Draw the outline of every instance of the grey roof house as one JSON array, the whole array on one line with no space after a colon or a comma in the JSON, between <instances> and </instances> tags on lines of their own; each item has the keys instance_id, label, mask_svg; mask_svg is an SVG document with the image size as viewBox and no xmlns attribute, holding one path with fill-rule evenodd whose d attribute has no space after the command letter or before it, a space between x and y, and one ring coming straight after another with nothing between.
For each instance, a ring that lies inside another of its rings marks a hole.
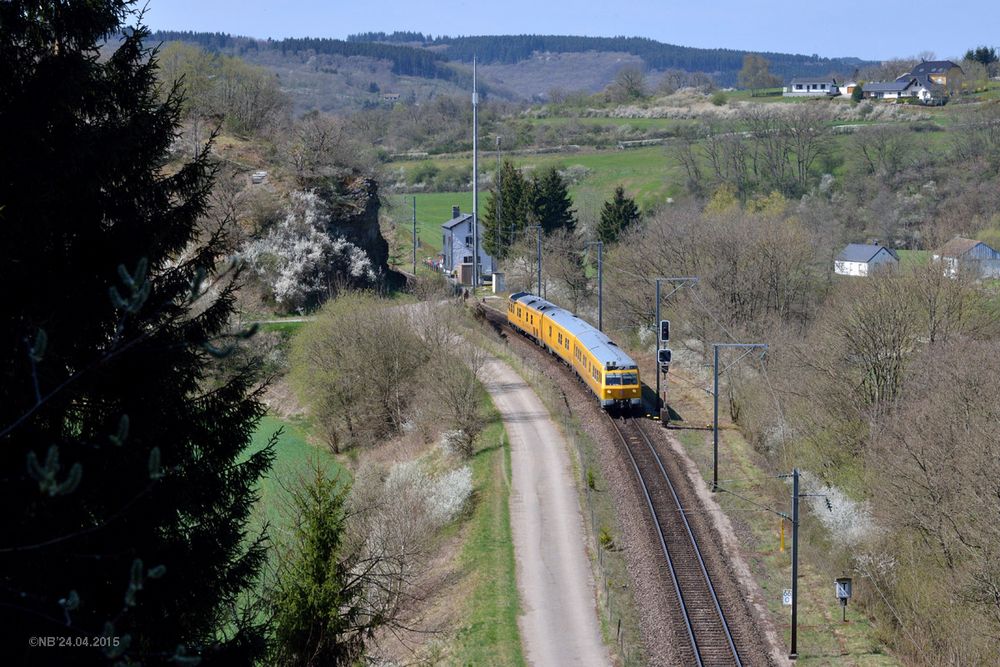
<instances>
[{"instance_id":1,"label":"grey roof house","mask_svg":"<svg viewBox=\"0 0 1000 667\"><path fill-rule=\"evenodd\" d=\"M943 263L945 276L953 277L957 276L960 270L972 270L977 278L1000 278L1000 252L985 243L977 240L960 237L955 237L933 253L933 261Z\"/></svg>"},{"instance_id":2,"label":"grey roof house","mask_svg":"<svg viewBox=\"0 0 1000 667\"><path fill-rule=\"evenodd\" d=\"M452 210L452 218L442 224L442 268L449 273L455 271L465 264L471 264L473 260L473 249L472 214L462 214L458 206L454 206ZM482 250L482 225L478 224L479 247L479 258L480 274L485 276L495 271L493 258Z\"/></svg>"},{"instance_id":3,"label":"grey roof house","mask_svg":"<svg viewBox=\"0 0 1000 667\"><path fill-rule=\"evenodd\" d=\"M877 244L852 244L847 245L835 259L834 268L835 273L839 275L858 276L867 276L879 269L894 268L898 266L899 259L897 253L893 250Z\"/></svg>"}]
</instances>

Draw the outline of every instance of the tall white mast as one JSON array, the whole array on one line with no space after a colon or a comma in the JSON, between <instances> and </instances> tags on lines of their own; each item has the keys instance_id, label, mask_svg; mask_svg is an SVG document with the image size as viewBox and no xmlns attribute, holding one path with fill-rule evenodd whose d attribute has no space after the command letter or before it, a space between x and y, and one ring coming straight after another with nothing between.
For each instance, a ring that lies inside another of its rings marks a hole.
<instances>
[{"instance_id":1,"label":"tall white mast","mask_svg":"<svg viewBox=\"0 0 1000 667\"><path fill-rule=\"evenodd\" d=\"M474 288L479 286L479 246L478 219L478 103L477 80L477 61L474 55L473 68L473 92L472 96L473 116L473 219L472 223L473 249L473 260L472 275Z\"/></svg>"}]
</instances>

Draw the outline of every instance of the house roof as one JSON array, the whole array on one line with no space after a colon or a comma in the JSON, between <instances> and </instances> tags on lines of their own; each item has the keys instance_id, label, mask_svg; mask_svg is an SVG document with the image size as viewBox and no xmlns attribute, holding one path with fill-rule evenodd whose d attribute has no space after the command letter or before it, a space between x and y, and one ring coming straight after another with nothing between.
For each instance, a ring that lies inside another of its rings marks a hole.
<instances>
[{"instance_id":1,"label":"house roof","mask_svg":"<svg viewBox=\"0 0 1000 667\"><path fill-rule=\"evenodd\" d=\"M961 257L983 242L977 240L960 237L955 237L949 241L935 252L936 255L944 257Z\"/></svg>"},{"instance_id":2,"label":"house roof","mask_svg":"<svg viewBox=\"0 0 1000 667\"><path fill-rule=\"evenodd\" d=\"M868 83L863 86L863 90L868 93L875 92L901 92L909 88L911 84L915 83L916 79L911 76L903 77L892 82L876 82Z\"/></svg>"},{"instance_id":3,"label":"house roof","mask_svg":"<svg viewBox=\"0 0 1000 667\"><path fill-rule=\"evenodd\" d=\"M791 79L790 83L791 85L798 84L820 84L837 85L835 78L830 77L820 78L804 78L796 77Z\"/></svg>"},{"instance_id":4,"label":"house roof","mask_svg":"<svg viewBox=\"0 0 1000 667\"><path fill-rule=\"evenodd\" d=\"M880 251L885 250L895 259L898 261L898 256L894 250L880 245L866 244L852 244L847 245L836 258L836 261L858 262L867 263L877 255Z\"/></svg>"},{"instance_id":5,"label":"house roof","mask_svg":"<svg viewBox=\"0 0 1000 667\"><path fill-rule=\"evenodd\" d=\"M463 214L448 220L440 226L444 229L453 229L458 226L472 219L472 214Z\"/></svg>"},{"instance_id":6,"label":"house roof","mask_svg":"<svg viewBox=\"0 0 1000 667\"><path fill-rule=\"evenodd\" d=\"M946 74L950 69L955 68L961 69L958 65L951 61L946 60L944 61L924 61L914 67L910 74L916 76L934 74Z\"/></svg>"}]
</instances>

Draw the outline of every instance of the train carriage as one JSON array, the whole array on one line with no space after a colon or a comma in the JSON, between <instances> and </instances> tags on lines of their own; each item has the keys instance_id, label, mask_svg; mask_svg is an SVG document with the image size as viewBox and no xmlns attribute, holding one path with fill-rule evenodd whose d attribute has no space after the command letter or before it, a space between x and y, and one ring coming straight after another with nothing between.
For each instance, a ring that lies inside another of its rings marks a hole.
<instances>
[{"instance_id":1,"label":"train carriage","mask_svg":"<svg viewBox=\"0 0 1000 667\"><path fill-rule=\"evenodd\" d=\"M635 362L606 335L568 311L530 293L522 292L510 295L507 306L507 319L510 324L571 366L598 399L602 407L623 406L637 406L641 404L641 387L638 368Z\"/></svg>"}]
</instances>

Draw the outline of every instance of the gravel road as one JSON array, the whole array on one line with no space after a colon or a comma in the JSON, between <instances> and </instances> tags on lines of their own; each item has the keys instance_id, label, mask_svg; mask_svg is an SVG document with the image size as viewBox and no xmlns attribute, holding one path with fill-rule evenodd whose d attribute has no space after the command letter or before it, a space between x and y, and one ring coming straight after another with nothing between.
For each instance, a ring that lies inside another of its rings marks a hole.
<instances>
[{"instance_id":1,"label":"gravel road","mask_svg":"<svg viewBox=\"0 0 1000 667\"><path fill-rule=\"evenodd\" d=\"M518 587L522 609L518 620L525 656L529 664L547 667L551 665L610 665L608 653L601 640L595 602L595 588L585 550L585 534L566 443L541 402L530 387L508 365L492 358L484 368L485 385L502 417L510 439L512 475L512 489L510 505Z\"/></svg>"}]
</instances>

